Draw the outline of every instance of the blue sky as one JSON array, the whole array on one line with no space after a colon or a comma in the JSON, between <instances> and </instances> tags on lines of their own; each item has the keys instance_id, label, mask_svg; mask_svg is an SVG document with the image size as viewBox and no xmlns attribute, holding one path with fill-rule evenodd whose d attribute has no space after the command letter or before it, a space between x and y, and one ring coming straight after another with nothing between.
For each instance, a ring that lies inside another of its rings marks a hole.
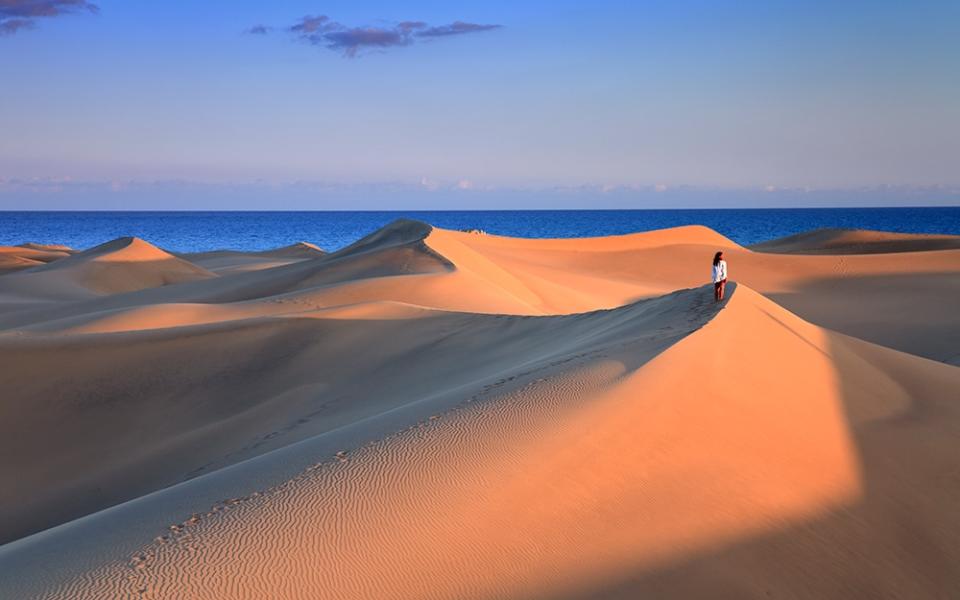
<instances>
[{"instance_id":1,"label":"blue sky","mask_svg":"<svg viewBox=\"0 0 960 600\"><path fill-rule=\"evenodd\" d=\"M80 0L2 0L0 28L15 29L0 38L0 208L181 208L425 208L885 204L960 204L960 1L810 2L755 1L591 2L322 2L94 0L96 12ZM311 40L292 30L306 15L328 17ZM400 42L383 47L343 45L363 39ZM407 37L396 38L401 23L419 22Z\"/></svg>"}]
</instances>

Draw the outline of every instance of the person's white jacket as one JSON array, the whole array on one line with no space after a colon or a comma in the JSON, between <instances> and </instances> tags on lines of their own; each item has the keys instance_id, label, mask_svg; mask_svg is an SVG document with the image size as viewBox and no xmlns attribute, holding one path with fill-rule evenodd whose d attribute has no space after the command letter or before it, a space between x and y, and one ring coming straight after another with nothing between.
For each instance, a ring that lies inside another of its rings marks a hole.
<instances>
[{"instance_id":1,"label":"person's white jacket","mask_svg":"<svg viewBox=\"0 0 960 600\"><path fill-rule=\"evenodd\" d=\"M717 283L727 279L727 265L725 260L720 260L717 264L712 266L712 278L714 283Z\"/></svg>"}]
</instances>

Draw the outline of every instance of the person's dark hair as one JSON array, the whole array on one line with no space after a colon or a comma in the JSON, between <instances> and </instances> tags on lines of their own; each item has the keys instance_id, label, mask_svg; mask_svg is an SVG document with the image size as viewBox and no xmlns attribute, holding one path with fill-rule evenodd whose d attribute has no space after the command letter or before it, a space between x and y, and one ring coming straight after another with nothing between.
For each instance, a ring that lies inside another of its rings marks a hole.
<instances>
[{"instance_id":1,"label":"person's dark hair","mask_svg":"<svg viewBox=\"0 0 960 600\"><path fill-rule=\"evenodd\" d=\"M713 265L716 266L720 261L722 257L723 252L716 252L716 253L713 260Z\"/></svg>"}]
</instances>

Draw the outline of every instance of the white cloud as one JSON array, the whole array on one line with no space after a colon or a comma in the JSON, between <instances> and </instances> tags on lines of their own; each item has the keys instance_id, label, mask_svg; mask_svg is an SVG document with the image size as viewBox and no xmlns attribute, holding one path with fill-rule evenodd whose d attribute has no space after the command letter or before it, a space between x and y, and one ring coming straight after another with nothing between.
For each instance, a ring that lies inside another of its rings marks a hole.
<instances>
[{"instance_id":1,"label":"white cloud","mask_svg":"<svg viewBox=\"0 0 960 600\"><path fill-rule=\"evenodd\" d=\"M440 186L438 182L429 178L425 176L420 179L420 186L429 191L434 191L438 190Z\"/></svg>"}]
</instances>

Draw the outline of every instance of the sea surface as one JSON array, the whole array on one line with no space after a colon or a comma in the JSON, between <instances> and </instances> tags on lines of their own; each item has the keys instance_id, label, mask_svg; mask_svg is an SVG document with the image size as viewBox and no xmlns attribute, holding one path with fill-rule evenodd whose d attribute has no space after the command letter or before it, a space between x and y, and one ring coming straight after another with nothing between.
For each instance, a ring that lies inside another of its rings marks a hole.
<instances>
[{"instance_id":1,"label":"sea surface","mask_svg":"<svg viewBox=\"0 0 960 600\"><path fill-rule=\"evenodd\" d=\"M622 234L693 224L707 226L743 245L747 245L818 228L854 228L899 232L960 234L960 207L923 208L752 209L498 211L382 211L264 212L24 212L14 211L0 212L0 245L14 245L29 242L65 244L83 250L119 237L137 236L170 251L187 252L221 249L264 250L302 241L312 242L327 250L338 250L398 218L418 219L446 229L480 229L489 233L523 237L583 237Z\"/></svg>"}]
</instances>

